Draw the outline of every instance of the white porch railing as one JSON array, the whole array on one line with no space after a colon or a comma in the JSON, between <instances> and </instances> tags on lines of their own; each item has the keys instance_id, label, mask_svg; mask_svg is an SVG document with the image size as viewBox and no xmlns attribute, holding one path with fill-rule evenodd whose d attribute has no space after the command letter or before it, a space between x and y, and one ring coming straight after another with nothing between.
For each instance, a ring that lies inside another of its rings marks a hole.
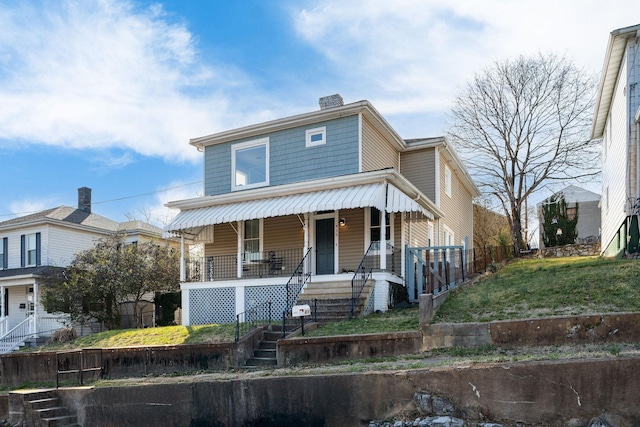
<instances>
[{"instance_id":1,"label":"white porch railing","mask_svg":"<svg viewBox=\"0 0 640 427\"><path fill-rule=\"evenodd\" d=\"M27 339L35 334L35 320L33 316L29 316L6 334L0 337L0 354L8 353L20 347Z\"/></svg>"}]
</instances>

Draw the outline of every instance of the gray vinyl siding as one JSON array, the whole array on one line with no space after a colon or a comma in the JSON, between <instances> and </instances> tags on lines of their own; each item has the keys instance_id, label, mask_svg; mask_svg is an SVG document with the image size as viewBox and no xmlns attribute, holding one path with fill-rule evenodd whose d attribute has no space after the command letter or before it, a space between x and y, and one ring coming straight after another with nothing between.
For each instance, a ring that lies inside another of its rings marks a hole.
<instances>
[{"instance_id":1,"label":"gray vinyl siding","mask_svg":"<svg viewBox=\"0 0 640 427\"><path fill-rule=\"evenodd\" d=\"M338 271L347 270L355 270L358 266L364 255L364 209L350 209L346 210L340 210L339 216L345 218L347 222L346 227L339 227L339 258Z\"/></svg>"},{"instance_id":2,"label":"gray vinyl siding","mask_svg":"<svg viewBox=\"0 0 640 427\"><path fill-rule=\"evenodd\" d=\"M357 173L359 168L359 137L358 116L354 115L311 125L298 127L215 145L205 147L204 158L204 191L207 196L227 193L231 191L231 169L232 165L231 152L232 145L243 142L269 137L269 172L270 176L269 185L273 186L329 177ZM306 148L306 130L316 128L326 126L326 144Z\"/></svg>"},{"instance_id":3,"label":"gray vinyl siding","mask_svg":"<svg viewBox=\"0 0 640 427\"><path fill-rule=\"evenodd\" d=\"M363 117L362 124L362 171L364 172L392 168L399 169L398 161L398 150L393 146L391 142L386 139Z\"/></svg>"},{"instance_id":4,"label":"gray vinyl siding","mask_svg":"<svg viewBox=\"0 0 640 427\"><path fill-rule=\"evenodd\" d=\"M436 150L432 148L427 149L410 151L401 153L401 158L400 173L404 176L411 182L431 200L436 201L436 187L434 179L435 175L435 156Z\"/></svg>"}]
</instances>

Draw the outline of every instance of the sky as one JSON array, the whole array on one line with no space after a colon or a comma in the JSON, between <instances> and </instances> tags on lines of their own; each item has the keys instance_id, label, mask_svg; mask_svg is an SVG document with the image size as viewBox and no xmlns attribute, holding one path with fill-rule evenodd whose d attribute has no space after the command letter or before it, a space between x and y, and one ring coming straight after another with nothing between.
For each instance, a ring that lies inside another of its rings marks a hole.
<instances>
[{"instance_id":1,"label":"sky","mask_svg":"<svg viewBox=\"0 0 640 427\"><path fill-rule=\"evenodd\" d=\"M189 139L265 121L317 110L319 97L339 93L347 103L368 99L403 139L445 135L448 127L447 114L456 95L474 75L497 60L549 52L568 57L589 74L600 74L610 31L640 23L640 2L631 0L463 0L265 0L209 1L169 0L0 0L0 217L0 221L60 205L77 206L77 188L91 187L94 212L118 221L141 218L162 226L176 213L163 206L169 201L202 196L202 154L189 144Z\"/></svg>"}]
</instances>

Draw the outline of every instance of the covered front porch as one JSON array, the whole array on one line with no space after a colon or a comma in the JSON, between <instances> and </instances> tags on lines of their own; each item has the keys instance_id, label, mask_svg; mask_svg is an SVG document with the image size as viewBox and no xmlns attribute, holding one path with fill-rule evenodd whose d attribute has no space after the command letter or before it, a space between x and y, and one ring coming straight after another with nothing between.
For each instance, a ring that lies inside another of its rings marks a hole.
<instances>
[{"instance_id":1,"label":"covered front porch","mask_svg":"<svg viewBox=\"0 0 640 427\"><path fill-rule=\"evenodd\" d=\"M22 346L28 341L45 339L51 336L55 330L64 327L68 320L66 315L47 313L40 303L39 298L40 277L45 267L34 267L32 268L24 268L3 270L0 275L0 354L8 353Z\"/></svg>"},{"instance_id":2,"label":"covered front porch","mask_svg":"<svg viewBox=\"0 0 640 427\"><path fill-rule=\"evenodd\" d=\"M194 324L235 321L238 314L267 301L271 302L274 312L286 311L300 298L310 283L328 286L343 281L349 288L359 272L369 269L365 280L377 281L381 277L396 277L395 282L403 283L403 249L410 221L429 221L434 215L387 180L388 174L379 173L372 182L354 183L347 180L340 186L312 191L288 189L292 193L269 197L252 190L242 191L244 198L233 202L227 201L241 196L236 194L222 198L206 198L188 201L189 208L182 202L182 210L164 231L181 239L182 324ZM387 310L387 291L383 298L375 295L374 300L379 309ZM373 272L384 274L377 279L372 276Z\"/></svg>"}]
</instances>

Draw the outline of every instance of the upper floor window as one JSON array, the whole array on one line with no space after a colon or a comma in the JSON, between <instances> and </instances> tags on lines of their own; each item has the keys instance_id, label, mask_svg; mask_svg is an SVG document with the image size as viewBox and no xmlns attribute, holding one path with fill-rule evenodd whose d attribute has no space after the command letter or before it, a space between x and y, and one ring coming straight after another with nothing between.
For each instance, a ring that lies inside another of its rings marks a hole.
<instances>
[{"instance_id":1,"label":"upper floor window","mask_svg":"<svg viewBox=\"0 0 640 427\"><path fill-rule=\"evenodd\" d=\"M326 144L326 127L317 128L306 130L306 147L310 147L314 146Z\"/></svg>"},{"instance_id":2,"label":"upper floor window","mask_svg":"<svg viewBox=\"0 0 640 427\"><path fill-rule=\"evenodd\" d=\"M40 233L33 233L35 234L21 235L21 267L30 266L35 266L40 265L40 243L41 237Z\"/></svg>"},{"instance_id":3,"label":"upper floor window","mask_svg":"<svg viewBox=\"0 0 640 427\"><path fill-rule=\"evenodd\" d=\"M236 190L264 186L269 184L269 138L263 138L263 139L236 144L232 146L232 190Z\"/></svg>"},{"instance_id":4,"label":"upper floor window","mask_svg":"<svg viewBox=\"0 0 640 427\"><path fill-rule=\"evenodd\" d=\"M5 237L1 239L0 244L0 269L4 269L8 268L8 239L9 238Z\"/></svg>"},{"instance_id":5,"label":"upper floor window","mask_svg":"<svg viewBox=\"0 0 640 427\"><path fill-rule=\"evenodd\" d=\"M452 175L451 170L449 166L445 165L444 173L445 187L445 192L450 198L452 194Z\"/></svg>"}]
</instances>

